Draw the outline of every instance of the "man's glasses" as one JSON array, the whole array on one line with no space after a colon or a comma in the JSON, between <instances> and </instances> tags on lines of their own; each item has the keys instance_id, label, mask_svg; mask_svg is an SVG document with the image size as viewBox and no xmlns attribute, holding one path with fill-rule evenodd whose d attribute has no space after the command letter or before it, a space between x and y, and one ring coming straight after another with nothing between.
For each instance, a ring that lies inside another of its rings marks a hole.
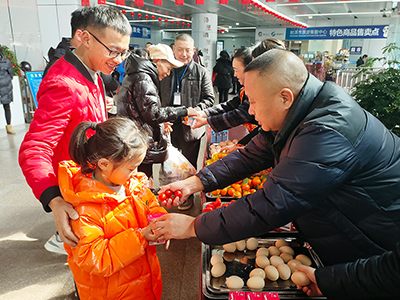
<instances>
[{"instance_id":1,"label":"man's glasses","mask_svg":"<svg viewBox=\"0 0 400 300\"><path fill-rule=\"evenodd\" d=\"M106 48L109 52L109 56L112 58L116 58L120 55L122 59L123 60L124 60L132 53L128 50L123 52L115 50L112 50L109 48L94 35L90 32L87 29L86 31L92 36L97 40L95 41L97 41Z\"/></svg>"}]
</instances>

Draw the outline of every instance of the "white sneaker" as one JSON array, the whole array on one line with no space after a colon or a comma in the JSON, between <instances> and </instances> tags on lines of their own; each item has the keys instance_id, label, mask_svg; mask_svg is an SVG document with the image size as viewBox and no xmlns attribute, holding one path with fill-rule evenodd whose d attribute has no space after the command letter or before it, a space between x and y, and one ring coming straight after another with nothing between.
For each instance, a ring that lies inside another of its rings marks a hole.
<instances>
[{"instance_id":1,"label":"white sneaker","mask_svg":"<svg viewBox=\"0 0 400 300\"><path fill-rule=\"evenodd\" d=\"M45 244L44 246L47 251L55 253L67 255L67 252L65 251L63 243L60 238L58 234L57 233L51 237Z\"/></svg>"}]
</instances>

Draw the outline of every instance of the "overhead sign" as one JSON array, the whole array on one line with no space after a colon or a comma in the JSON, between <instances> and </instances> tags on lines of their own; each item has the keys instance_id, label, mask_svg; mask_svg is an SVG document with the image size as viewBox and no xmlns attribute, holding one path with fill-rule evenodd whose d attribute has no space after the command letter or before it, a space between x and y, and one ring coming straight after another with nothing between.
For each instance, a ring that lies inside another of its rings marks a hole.
<instances>
[{"instance_id":1,"label":"overhead sign","mask_svg":"<svg viewBox=\"0 0 400 300\"><path fill-rule=\"evenodd\" d=\"M360 46L351 46L350 49L350 55L361 55L362 51L362 47Z\"/></svg>"},{"instance_id":2,"label":"overhead sign","mask_svg":"<svg viewBox=\"0 0 400 300\"><path fill-rule=\"evenodd\" d=\"M132 25L132 32L131 37L139 38L143 38L150 39L151 37L151 29L150 27L146 27L140 26Z\"/></svg>"},{"instance_id":3,"label":"overhead sign","mask_svg":"<svg viewBox=\"0 0 400 300\"><path fill-rule=\"evenodd\" d=\"M316 40L323 39L327 40L338 39L366 39L387 38L389 30L388 29L388 25L373 25L369 26L352 26L330 27L309 27L305 29L294 29L286 28L286 40Z\"/></svg>"},{"instance_id":4,"label":"overhead sign","mask_svg":"<svg viewBox=\"0 0 400 300\"><path fill-rule=\"evenodd\" d=\"M275 38L281 40L285 40L286 30L285 28L273 28L261 27L257 27L256 32L256 41L261 41L265 39L271 38Z\"/></svg>"}]
</instances>

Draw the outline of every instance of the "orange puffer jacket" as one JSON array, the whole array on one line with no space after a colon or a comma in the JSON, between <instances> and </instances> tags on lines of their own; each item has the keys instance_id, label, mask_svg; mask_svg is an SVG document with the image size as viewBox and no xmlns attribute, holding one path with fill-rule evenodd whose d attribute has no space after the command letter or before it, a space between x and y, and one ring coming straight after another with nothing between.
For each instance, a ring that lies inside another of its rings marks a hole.
<instances>
[{"instance_id":1,"label":"orange puffer jacket","mask_svg":"<svg viewBox=\"0 0 400 300\"><path fill-rule=\"evenodd\" d=\"M59 166L59 184L63 198L72 204L80 216L78 220L72 222L72 227L74 232L80 240L76 248L64 244L68 255L68 262L76 283L81 300L94 299L119 299L152 300L161 298L162 288L161 270L155 246L150 246L139 229L148 226L147 214L167 213L158 203L155 196L145 185L147 178L142 172L131 177L125 185L127 197L121 196L103 184L80 172L80 167L71 161L62 161Z\"/></svg>"}]
</instances>

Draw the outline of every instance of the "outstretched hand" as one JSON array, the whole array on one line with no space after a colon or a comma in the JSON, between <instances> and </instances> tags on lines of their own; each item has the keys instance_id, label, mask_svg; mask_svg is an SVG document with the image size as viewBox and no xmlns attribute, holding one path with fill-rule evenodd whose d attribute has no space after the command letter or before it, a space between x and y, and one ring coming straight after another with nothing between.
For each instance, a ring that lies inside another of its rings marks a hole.
<instances>
[{"instance_id":1,"label":"outstretched hand","mask_svg":"<svg viewBox=\"0 0 400 300\"><path fill-rule=\"evenodd\" d=\"M299 264L294 264L296 263L292 264L294 268L305 273L310 280L311 282L308 286L303 286L297 285L297 288L301 290L309 296L321 296L323 295L318 286L316 281L315 274L315 269L311 267L306 266Z\"/></svg>"},{"instance_id":2,"label":"outstretched hand","mask_svg":"<svg viewBox=\"0 0 400 300\"><path fill-rule=\"evenodd\" d=\"M187 215L181 214L172 213L170 214L166 214L156 219L154 224L152 225L152 229L157 240L181 239L185 239L193 237L196 237L194 226L194 222L195 218Z\"/></svg>"},{"instance_id":3,"label":"outstretched hand","mask_svg":"<svg viewBox=\"0 0 400 300\"><path fill-rule=\"evenodd\" d=\"M60 237L62 241L72 247L76 247L79 241L78 237L74 234L70 225L70 219L76 220L79 218L79 214L75 211L72 205L64 200L63 198L58 196L54 198L50 201L49 206L52 210L55 224L57 230Z\"/></svg>"},{"instance_id":4,"label":"outstretched hand","mask_svg":"<svg viewBox=\"0 0 400 300\"><path fill-rule=\"evenodd\" d=\"M168 200L168 202L166 202L166 206L169 208L173 206L178 206L185 202L188 198L188 197L194 193L202 191L204 187L200 180L197 176L192 176L188 178L187 179L171 183L160 188L159 193L163 193L167 190L171 190L173 192L180 190L182 192L182 196L180 197L176 197L173 199Z\"/></svg>"}]
</instances>

